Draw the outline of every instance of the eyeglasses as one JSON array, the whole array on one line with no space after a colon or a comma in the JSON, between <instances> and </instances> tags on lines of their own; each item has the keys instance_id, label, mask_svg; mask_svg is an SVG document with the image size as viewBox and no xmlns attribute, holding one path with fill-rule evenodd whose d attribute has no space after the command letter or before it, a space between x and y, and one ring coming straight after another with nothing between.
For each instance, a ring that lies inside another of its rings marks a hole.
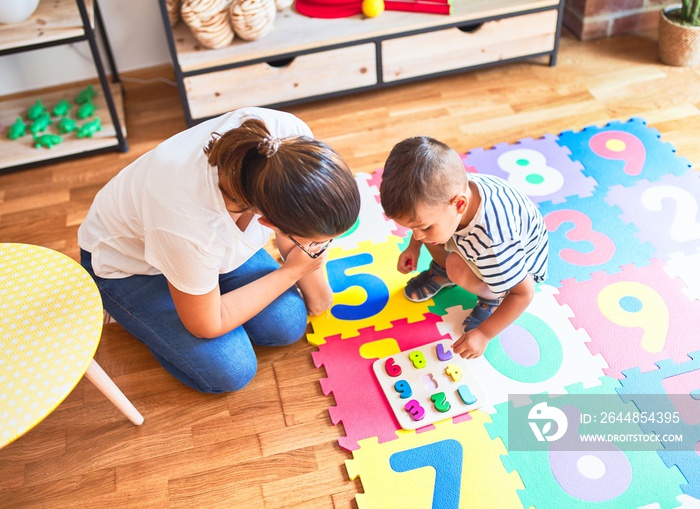
<instances>
[{"instance_id":1,"label":"eyeglasses","mask_svg":"<svg viewBox=\"0 0 700 509\"><path fill-rule=\"evenodd\" d=\"M327 250L333 239L330 239L324 242L314 242L310 243L308 247L306 247L297 241L295 238L288 234L285 234L292 242L309 256L313 259L315 259L319 257Z\"/></svg>"}]
</instances>

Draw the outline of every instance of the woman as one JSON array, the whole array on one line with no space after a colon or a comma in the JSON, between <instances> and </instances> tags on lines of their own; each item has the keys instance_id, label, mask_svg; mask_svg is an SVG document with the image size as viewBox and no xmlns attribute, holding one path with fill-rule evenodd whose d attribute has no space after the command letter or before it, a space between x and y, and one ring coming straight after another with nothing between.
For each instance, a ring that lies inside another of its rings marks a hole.
<instances>
[{"instance_id":1,"label":"woman","mask_svg":"<svg viewBox=\"0 0 700 509\"><path fill-rule=\"evenodd\" d=\"M314 139L307 125L291 114L260 108L244 108L205 122L168 139L121 171L98 194L77 234L82 263L98 284L106 311L129 332L144 343L166 370L186 385L202 392L214 393L238 391L252 379L258 366L252 345L276 346L293 343L304 335L308 313L319 314L330 307L333 295L322 274L323 254L333 238L351 228L359 213L360 199L356 181L342 158L327 145ZM272 231L284 261L281 266L263 249Z\"/></svg>"}]
</instances>

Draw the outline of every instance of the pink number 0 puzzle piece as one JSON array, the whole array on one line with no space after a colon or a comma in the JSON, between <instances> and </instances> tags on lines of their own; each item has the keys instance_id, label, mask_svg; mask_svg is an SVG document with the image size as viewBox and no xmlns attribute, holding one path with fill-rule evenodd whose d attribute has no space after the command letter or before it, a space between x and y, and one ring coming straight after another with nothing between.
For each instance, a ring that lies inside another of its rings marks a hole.
<instances>
[{"instance_id":1,"label":"pink number 0 puzzle piece","mask_svg":"<svg viewBox=\"0 0 700 509\"><path fill-rule=\"evenodd\" d=\"M373 364L374 373L383 391L398 422L403 429L414 430L448 418L460 415L485 405L485 395L468 365L468 361L453 353L450 348L451 340L442 340L375 360Z\"/></svg>"}]
</instances>

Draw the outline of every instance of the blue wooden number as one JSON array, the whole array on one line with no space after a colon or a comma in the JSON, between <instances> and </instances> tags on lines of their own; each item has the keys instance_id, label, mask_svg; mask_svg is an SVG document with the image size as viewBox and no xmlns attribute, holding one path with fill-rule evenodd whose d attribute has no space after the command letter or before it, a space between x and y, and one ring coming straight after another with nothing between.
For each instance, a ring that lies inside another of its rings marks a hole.
<instances>
[{"instance_id":1,"label":"blue wooden number","mask_svg":"<svg viewBox=\"0 0 700 509\"><path fill-rule=\"evenodd\" d=\"M400 394L400 399L406 399L412 396L412 390L410 384L405 380L398 380L394 385L394 390Z\"/></svg>"}]
</instances>

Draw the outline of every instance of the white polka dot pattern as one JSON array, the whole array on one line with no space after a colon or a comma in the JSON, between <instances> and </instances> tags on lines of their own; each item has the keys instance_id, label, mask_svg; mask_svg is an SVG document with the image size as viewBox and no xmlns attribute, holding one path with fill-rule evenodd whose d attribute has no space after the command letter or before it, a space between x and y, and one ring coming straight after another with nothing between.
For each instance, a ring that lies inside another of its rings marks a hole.
<instances>
[{"instance_id":1,"label":"white polka dot pattern","mask_svg":"<svg viewBox=\"0 0 700 509\"><path fill-rule=\"evenodd\" d=\"M101 336L103 311L99 291L89 274L74 260L53 250L33 245L0 242L0 448L14 440L36 425L61 403L81 379L94 355Z\"/></svg>"}]
</instances>

